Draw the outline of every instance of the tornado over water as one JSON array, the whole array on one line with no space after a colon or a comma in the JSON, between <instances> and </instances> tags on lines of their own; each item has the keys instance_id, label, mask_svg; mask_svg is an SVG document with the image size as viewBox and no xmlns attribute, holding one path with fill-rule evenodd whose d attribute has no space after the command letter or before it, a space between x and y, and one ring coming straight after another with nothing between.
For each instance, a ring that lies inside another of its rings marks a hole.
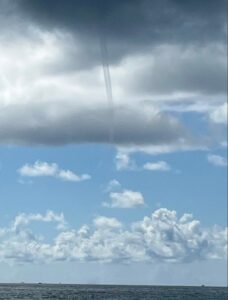
<instances>
[{"instance_id":1,"label":"tornado over water","mask_svg":"<svg viewBox=\"0 0 228 300\"><path fill-rule=\"evenodd\" d=\"M101 55L102 65L104 77L105 87L107 100L108 108L108 116L110 121L109 126L109 142L112 143L114 142L114 105L112 87L111 77L110 73L109 62L108 50L107 45L107 40L105 35L104 30L103 30L100 35L100 45Z\"/></svg>"}]
</instances>

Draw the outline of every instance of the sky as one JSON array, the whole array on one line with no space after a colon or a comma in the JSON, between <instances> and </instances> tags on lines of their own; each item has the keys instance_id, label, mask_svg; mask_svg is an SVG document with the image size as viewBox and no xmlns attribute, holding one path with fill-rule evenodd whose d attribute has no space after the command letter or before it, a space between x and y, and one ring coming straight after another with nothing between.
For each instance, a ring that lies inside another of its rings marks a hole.
<instances>
[{"instance_id":1,"label":"sky","mask_svg":"<svg viewBox=\"0 0 228 300\"><path fill-rule=\"evenodd\" d=\"M0 282L104 283L123 284L226 285L227 279L226 261L227 253L227 26L226 1L136 0L67 0L0 0L0 220Z\"/></svg>"}]
</instances>

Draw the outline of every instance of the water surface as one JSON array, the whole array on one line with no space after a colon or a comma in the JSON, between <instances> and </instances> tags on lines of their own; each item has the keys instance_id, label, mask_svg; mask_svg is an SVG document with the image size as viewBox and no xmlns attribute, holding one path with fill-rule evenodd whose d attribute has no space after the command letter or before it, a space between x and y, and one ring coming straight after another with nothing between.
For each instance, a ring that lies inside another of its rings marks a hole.
<instances>
[{"instance_id":1,"label":"water surface","mask_svg":"<svg viewBox=\"0 0 228 300\"><path fill-rule=\"evenodd\" d=\"M191 287L169 286L131 286L109 285L85 285L45 284L0 284L0 299L25 299L29 300L36 299L60 299L69 300L78 299L82 300L87 299L96 299L101 300L105 299L110 300L136 300L140 299L147 300L159 300L163 299L182 300L195 300L199 299L212 300L228 300L228 292L226 287Z\"/></svg>"}]
</instances>

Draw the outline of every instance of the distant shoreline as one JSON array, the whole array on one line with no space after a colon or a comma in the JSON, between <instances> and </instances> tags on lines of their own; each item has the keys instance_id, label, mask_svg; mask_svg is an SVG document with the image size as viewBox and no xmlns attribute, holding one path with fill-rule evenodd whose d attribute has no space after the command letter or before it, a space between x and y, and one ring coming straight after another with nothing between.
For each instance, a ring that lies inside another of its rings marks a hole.
<instances>
[{"instance_id":1,"label":"distant shoreline","mask_svg":"<svg viewBox=\"0 0 228 300\"><path fill-rule=\"evenodd\" d=\"M202 285L165 285L159 284L161 285L145 284L104 284L98 283L100 284L90 283L47 283L37 282L31 283L22 282L18 283L14 282L15 283L10 283L4 282L6 283L0 283L0 288L1 286L14 285L35 286L33 285L42 286L62 286L60 285L67 286L105 286L110 287L114 286L139 287L166 287L173 288L171 287L178 288L176 287L185 288L227 288L227 286L222 286Z\"/></svg>"}]
</instances>

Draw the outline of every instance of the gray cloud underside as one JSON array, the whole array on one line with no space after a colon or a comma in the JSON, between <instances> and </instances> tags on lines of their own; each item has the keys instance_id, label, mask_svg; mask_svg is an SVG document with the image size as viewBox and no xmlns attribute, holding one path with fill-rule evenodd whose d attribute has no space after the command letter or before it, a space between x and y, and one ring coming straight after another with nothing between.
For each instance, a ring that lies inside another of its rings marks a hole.
<instances>
[{"instance_id":1,"label":"gray cloud underside","mask_svg":"<svg viewBox=\"0 0 228 300\"><path fill-rule=\"evenodd\" d=\"M222 94L226 95L227 85L227 68L226 47L221 46L221 45L202 48L192 47L187 48L170 46L166 45L166 46L156 48L151 52L151 56L148 55L146 63L138 67L138 72L137 77L129 75L129 88L131 87L135 93L160 94L171 94L176 92L195 93L199 93L198 98L201 98L203 94L211 95L216 94L220 99Z\"/></svg>"},{"instance_id":2,"label":"gray cloud underside","mask_svg":"<svg viewBox=\"0 0 228 300\"><path fill-rule=\"evenodd\" d=\"M119 107L114 110L114 124L110 120L110 111L106 107L84 108L78 108L71 104L70 107L59 105L57 103L47 105L44 112L42 105L26 104L26 107L19 105L12 105L0 110L0 142L8 144L40 144L59 145L69 143L91 142L98 143L106 143L113 142L120 145L145 145L152 144L156 145L167 144L176 144L179 140L188 138L189 134L176 119L164 114L151 114L143 110L131 109L127 107ZM110 131L113 131L113 141L110 141Z\"/></svg>"}]
</instances>

